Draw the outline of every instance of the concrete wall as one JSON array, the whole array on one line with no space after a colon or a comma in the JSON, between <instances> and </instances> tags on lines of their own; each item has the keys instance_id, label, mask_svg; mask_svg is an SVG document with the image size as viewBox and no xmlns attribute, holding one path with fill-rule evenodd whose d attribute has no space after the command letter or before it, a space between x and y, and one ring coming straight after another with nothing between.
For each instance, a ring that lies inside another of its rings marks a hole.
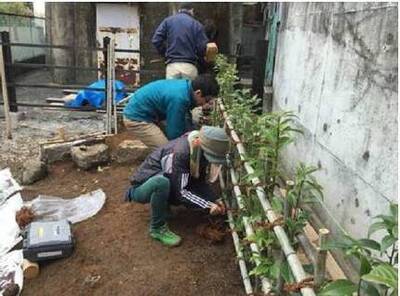
<instances>
[{"instance_id":1,"label":"concrete wall","mask_svg":"<svg viewBox=\"0 0 400 296\"><path fill-rule=\"evenodd\" d=\"M17 43L22 43L45 44L45 39L44 30L43 26L10 26L6 27L0 26L0 31L8 31L10 34L10 41ZM12 58L13 62L18 62L35 58L42 56L46 54L46 49L42 48L26 47L14 46L11 47L12 53Z\"/></svg>"},{"instance_id":2,"label":"concrete wall","mask_svg":"<svg viewBox=\"0 0 400 296\"><path fill-rule=\"evenodd\" d=\"M351 234L357 237L365 236L374 216L388 211L388 202L397 200L397 168L398 50L398 8L396 3L284 3L281 26L279 31L273 88L274 109L293 110L299 118L298 123L304 130L304 135L298 137L295 144L284 153L284 163L289 172L293 172L294 166L300 161L320 167L316 177L324 188L325 198L322 206L316 208L318 215L333 229L342 227Z\"/></svg>"},{"instance_id":3,"label":"concrete wall","mask_svg":"<svg viewBox=\"0 0 400 296\"><path fill-rule=\"evenodd\" d=\"M46 2L46 33L49 43L55 45L63 45L90 48L96 47L96 11L94 3L75 2L73 3L63 2ZM97 52L78 49L74 50L68 49L50 49L47 63L64 66L65 65L85 67L96 67ZM97 73L93 71L54 69L52 78L53 82L62 84L73 83L85 84L97 79Z\"/></svg>"}]
</instances>

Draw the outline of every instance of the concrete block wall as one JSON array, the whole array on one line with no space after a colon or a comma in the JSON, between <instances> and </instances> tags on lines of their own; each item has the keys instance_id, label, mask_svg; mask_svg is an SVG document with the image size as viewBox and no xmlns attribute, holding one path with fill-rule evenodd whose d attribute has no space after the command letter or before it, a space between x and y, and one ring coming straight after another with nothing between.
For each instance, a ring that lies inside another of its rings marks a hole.
<instances>
[{"instance_id":1,"label":"concrete block wall","mask_svg":"<svg viewBox=\"0 0 400 296\"><path fill-rule=\"evenodd\" d=\"M293 110L299 118L297 123L304 131L304 135L298 137L294 145L284 152L283 161L288 172L293 174L296 164L300 161L320 167L315 176L324 188L325 197L322 206L316 206L317 215L337 234L337 230L341 228L355 237L365 237L373 216L387 212L389 201L397 201L398 191L397 181L398 103L398 3L360 3L283 3L281 26L279 31L273 85L273 109Z\"/></svg>"}]
</instances>

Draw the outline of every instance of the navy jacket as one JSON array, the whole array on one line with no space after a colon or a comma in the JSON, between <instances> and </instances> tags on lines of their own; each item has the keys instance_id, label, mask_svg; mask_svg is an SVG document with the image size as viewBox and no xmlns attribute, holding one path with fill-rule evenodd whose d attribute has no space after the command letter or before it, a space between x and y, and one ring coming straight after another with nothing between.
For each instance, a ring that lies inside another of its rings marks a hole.
<instances>
[{"instance_id":1,"label":"navy jacket","mask_svg":"<svg viewBox=\"0 0 400 296\"><path fill-rule=\"evenodd\" d=\"M208 41L202 24L200 23L191 16L184 12L180 12L163 20L153 35L152 42L161 56L165 56L167 64L174 62L188 62L196 65L203 62L203 58L205 54Z\"/></svg>"},{"instance_id":2,"label":"navy jacket","mask_svg":"<svg viewBox=\"0 0 400 296\"><path fill-rule=\"evenodd\" d=\"M149 155L131 178L131 184L135 188L147 181L151 176L162 175L168 178L170 182L170 192L169 203L174 204L179 204L183 203L194 207L207 208L211 207L210 201L216 201L216 195L205 180L205 174L208 162L203 155L200 162L200 179L195 179L190 176L190 151L187 133L181 137L169 142L165 145L155 150Z\"/></svg>"}]
</instances>

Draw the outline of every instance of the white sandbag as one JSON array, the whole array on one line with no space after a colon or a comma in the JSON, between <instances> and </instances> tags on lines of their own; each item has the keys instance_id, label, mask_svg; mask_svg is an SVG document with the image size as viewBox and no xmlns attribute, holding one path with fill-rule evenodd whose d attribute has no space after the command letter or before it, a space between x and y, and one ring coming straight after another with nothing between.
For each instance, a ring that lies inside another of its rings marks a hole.
<instances>
[{"instance_id":1,"label":"white sandbag","mask_svg":"<svg viewBox=\"0 0 400 296\"><path fill-rule=\"evenodd\" d=\"M0 206L4 203L5 203L7 199L17 192L21 190L22 190L22 188L12 176L12 175L9 168L5 168L7 169L0 170Z\"/></svg>"},{"instance_id":2,"label":"white sandbag","mask_svg":"<svg viewBox=\"0 0 400 296\"><path fill-rule=\"evenodd\" d=\"M7 285L12 284L17 284L19 287L19 291L21 291L23 287L23 272L22 268L23 258L23 254L22 250L16 250L4 255L0 256L0 295L2 295Z\"/></svg>"}]
</instances>

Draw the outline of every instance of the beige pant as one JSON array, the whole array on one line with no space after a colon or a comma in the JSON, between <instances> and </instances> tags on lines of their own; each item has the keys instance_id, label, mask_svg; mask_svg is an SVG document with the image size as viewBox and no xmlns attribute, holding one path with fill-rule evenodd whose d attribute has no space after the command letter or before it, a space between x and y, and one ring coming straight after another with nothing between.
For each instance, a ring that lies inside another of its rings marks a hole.
<instances>
[{"instance_id":1,"label":"beige pant","mask_svg":"<svg viewBox=\"0 0 400 296\"><path fill-rule=\"evenodd\" d=\"M134 137L142 142L147 146L154 150L155 149L168 143L168 140L164 134L161 130L156 124L152 123L136 121L132 121L124 117L124 124L127 129Z\"/></svg>"},{"instance_id":2,"label":"beige pant","mask_svg":"<svg viewBox=\"0 0 400 296\"><path fill-rule=\"evenodd\" d=\"M166 66L166 79L185 79L194 80L198 75L198 71L195 65L191 64L192 63L178 62L174 62L176 63L171 63Z\"/></svg>"}]
</instances>

